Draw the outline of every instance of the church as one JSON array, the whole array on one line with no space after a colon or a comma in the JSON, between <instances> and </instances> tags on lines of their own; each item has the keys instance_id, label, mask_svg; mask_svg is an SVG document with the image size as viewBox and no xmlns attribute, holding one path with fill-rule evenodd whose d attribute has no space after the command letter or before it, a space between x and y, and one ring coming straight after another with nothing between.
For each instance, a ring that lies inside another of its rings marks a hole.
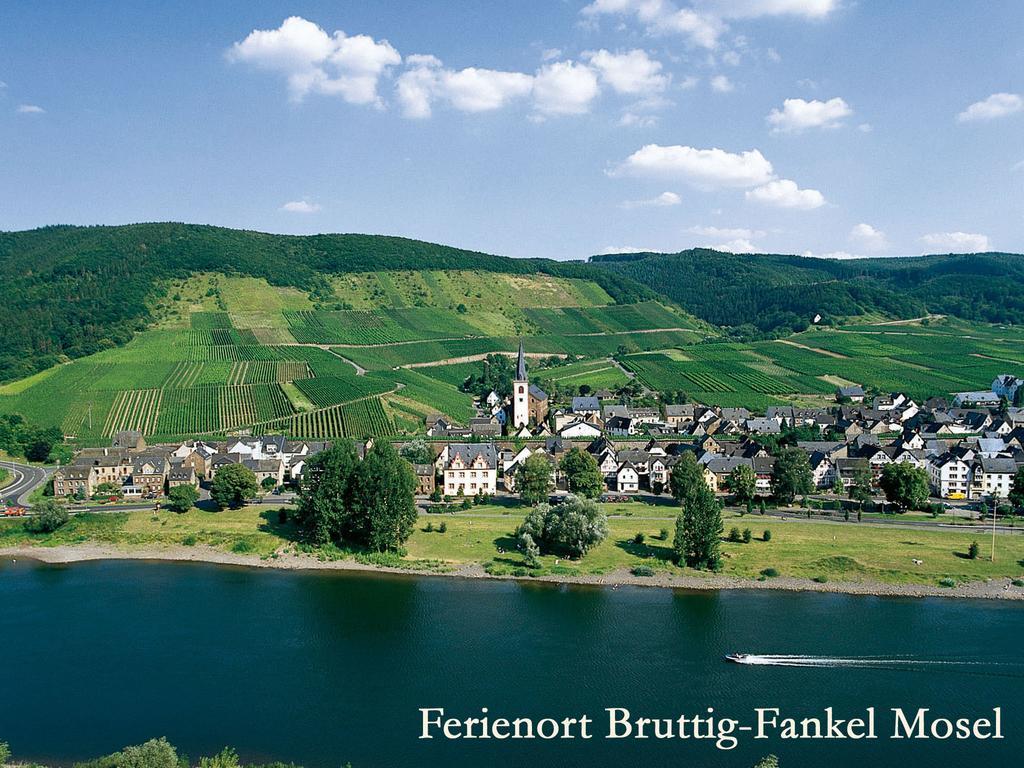
<instances>
[{"instance_id":1,"label":"church","mask_svg":"<svg viewBox=\"0 0 1024 768\"><path fill-rule=\"evenodd\" d=\"M525 356L524 344L521 338L519 347L516 373L512 388L511 418L509 422L509 434L516 433L532 425L540 425L544 423L548 414L548 395L536 385L529 384Z\"/></svg>"}]
</instances>

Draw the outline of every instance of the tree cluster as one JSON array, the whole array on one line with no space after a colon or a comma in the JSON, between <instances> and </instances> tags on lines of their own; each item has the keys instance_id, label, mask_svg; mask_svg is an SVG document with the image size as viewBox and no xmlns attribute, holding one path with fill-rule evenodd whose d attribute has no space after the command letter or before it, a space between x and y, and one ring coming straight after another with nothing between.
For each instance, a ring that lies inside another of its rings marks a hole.
<instances>
[{"instance_id":1,"label":"tree cluster","mask_svg":"<svg viewBox=\"0 0 1024 768\"><path fill-rule=\"evenodd\" d=\"M607 517L593 500L570 494L558 505L540 504L533 508L515 532L516 537L524 551L535 545L542 553L579 557L604 540L608 532Z\"/></svg>"},{"instance_id":2,"label":"tree cluster","mask_svg":"<svg viewBox=\"0 0 1024 768\"><path fill-rule=\"evenodd\" d=\"M314 544L321 545L330 543L355 545L375 551L400 551L413 530L417 517L414 497L417 480L410 464L399 455L391 444L385 441L377 442L361 461L354 445L350 440L343 440L310 459L301 485L296 520Z\"/></svg>"}]
</instances>

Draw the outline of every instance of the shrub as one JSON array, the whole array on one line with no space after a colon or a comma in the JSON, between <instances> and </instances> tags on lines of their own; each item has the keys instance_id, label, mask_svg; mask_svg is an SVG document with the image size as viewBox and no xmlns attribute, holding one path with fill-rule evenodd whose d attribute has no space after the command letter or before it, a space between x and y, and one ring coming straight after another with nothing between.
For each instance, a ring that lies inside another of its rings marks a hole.
<instances>
[{"instance_id":1,"label":"shrub","mask_svg":"<svg viewBox=\"0 0 1024 768\"><path fill-rule=\"evenodd\" d=\"M938 582L941 587L952 588L957 586L956 580L950 577L945 577L941 579Z\"/></svg>"},{"instance_id":2,"label":"shrub","mask_svg":"<svg viewBox=\"0 0 1024 768\"><path fill-rule=\"evenodd\" d=\"M232 551L241 554L252 553L255 549L254 545L247 539L241 539L232 546Z\"/></svg>"},{"instance_id":3,"label":"shrub","mask_svg":"<svg viewBox=\"0 0 1024 768\"><path fill-rule=\"evenodd\" d=\"M980 553L980 549L979 545L977 541L972 541L968 549L968 557L973 560L977 559Z\"/></svg>"},{"instance_id":4,"label":"shrub","mask_svg":"<svg viewBox=\"0 0 1024 768\"><path fill-rule=\"evenodd\" d=\"M438 532L443 534L447 532L447 525L445 521L442 521L439 525L437 529Z\"/></svg>"},{"instance_id":5,"label":"shrub","mask_svg":"<svg viewBox=\"0 0 1024 768\"><path fill-rule=\"evenodd\" d=\"M644 544L645 539L645 535L641 532L637 532L633 539L634 544L639 545Z\"/></svg>"},{"instance_id":6,"label":"shrub","mask_svg":"<svg viewBox=\"0 0 1024 768\"><path fill-rule=\"evenodd\" d=\"M24 526L29 533L51 533L57 530L67 523L70 518L67 508L63 505L51 499L47 499L34 506L32 516L26 519Z\"/></svg>"},{"instance_id":7,"label":"shrub","mask_svg":"<svg viewBox=\"0 0 1024 768\"><path fill-rule=\"evenodd\" d=\"M668 540L669 536L669 530L666 528L661 528L659 534L659 539L663 541Z\"/></svg>"},{"instance_id":8,"label":"shrub","mask_svg":"<svg viewBox=\"0 0 1024 768\"><path fill-rule=\"evenodd\" d=\"M11 756L11 752L9 746L6 742L0 742L0 765L6 765L10 760Z\"/></svg>"},{"instance_id":9,"label":"shrub","mask_svg":"<svg viewBox=\"0 0 1024 768\"><path fill-rule=\"evenodd\" d=\"M515 567L512 572L514 576L519 577L524 577L529 575L530 573L528 569L524 567Z\"/></svg>"},{"instance_id":10,"label":"shrub","mask_svg":"<svg viewBox=\"0 0 1024 768\"><path fill-rule=\"evenodd\" d=\"M198 540L196 534L189 534L181 540L182 545L187 546L193 546L197 544Z\"/></svg>"},{"instance_id":11,"label":"shrub","mask_svg":"<svg viewBox=\"0 0 1024 768\"><path fill-rule=\"evenodd\" d=\"M764 542L768 542L771 541L772 535L771 531L767 528L763 533L763 534L762 538Z\"/></svg>"},{"instance_id":12,"label":"shrub","mask_svg":"<svg viewBox=\"0 0 1024 768\"><path fill-rule=\"evenodd\" d=\"M651 577L655 575L654 569L648 566L636 566L631 569L631 573L635 576L642 577Z\"/></svg>"},{"instance_id":13,"label":"shrub","mask_svg":"<svg viewBox=\"0 0 1024 768\"><path fill-rule=\"evenodd\" d=\"M827 576L823 575L820 575L813 577L813 581L817 583L823 584L828 582Z\"/></svg>"},{"instance_id":14,"label":"shrub","mask_svg":"<svg viewBox=\"0 0 1024 768\"><path fill-rule=\"evenodd\" d=\"M1018 587L1024 587L1024 580L1020 579L1013 579L1012 582L1013 586Z\"/></svg>"},{"instance_id":15,"label":"shrub","mask_svg":"<svg viewBox=\"0 0 1024 768\"><path fill-rule=\"evenodd\" d=\"M779 572L776 568L772 567L768 567L759 572L764 576L768 578L774 578L780 576Z\"/></svg>"},{"instance_id":16,"label":"shrub","mask_svg":"<svg viewBox=\"0 0 1024 768\"><path fill-rule=\"evenodd\" d=\"M285 508L280 508L278 512L278 523L282 525L286 524L288 521L288 510Z\"/></svg>"},{"instance_id":17,"label":"shrub","mask_svg":"<svg viewBox=\"0 0 1024 768\"><path fill-rule=\"evenodd\" d=\"M728 535L727 540L731 542L735 542L737 543L742 541L742 538L739 527L732 527Z\"/></svg>"},{"instance_id":18,"label":"shrub","mask_svg":"<svg viewBox=\"0 0 1024 768\"><path fill-rule=\"evenodd\" d=\"M432 522L428 521L424 529L423 529L425 533L430 533L434 531L434 527Z\"/></svg>"},{"instance_id":19,"label":"shrub","mask_svg":"<svg viewBox=\"0 0 1024 768\"><path fill-rule=\"evenodd\" d=\"M747 528L743 530L742 539L744 543L750 543L752 540L752 533L751 529Z\"/></svg>"}]
</instances>

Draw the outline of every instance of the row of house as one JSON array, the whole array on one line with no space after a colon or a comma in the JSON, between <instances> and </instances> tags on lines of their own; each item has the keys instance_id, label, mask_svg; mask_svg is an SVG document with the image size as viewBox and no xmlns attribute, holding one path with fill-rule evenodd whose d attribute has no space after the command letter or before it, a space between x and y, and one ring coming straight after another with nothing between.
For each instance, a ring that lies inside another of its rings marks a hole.
<instances>
[{"instance_id":1,"label":"row of house","mask_svg":"<svg viewBox=\"0 0 1024 768\"><path fill-rule=\"evenodd\" d=\"M280 436L264 436L235 438L225 442L188 441L167 445L147 445L144 436L136 431L122 431L115 435L110 447L81 450L72 462L54 472L52 482L54 495L60 498L73 497L90 498L103 486L116 486L118 496L152 499L179 485L189 485L198 488L202 481L212 481L220 469L231 464L240 464L253 471L259 483L271 479L275 486L301 477L308 457L325 449L328 444L320 441L292 441Z\"/></svg>"}]
</instances>

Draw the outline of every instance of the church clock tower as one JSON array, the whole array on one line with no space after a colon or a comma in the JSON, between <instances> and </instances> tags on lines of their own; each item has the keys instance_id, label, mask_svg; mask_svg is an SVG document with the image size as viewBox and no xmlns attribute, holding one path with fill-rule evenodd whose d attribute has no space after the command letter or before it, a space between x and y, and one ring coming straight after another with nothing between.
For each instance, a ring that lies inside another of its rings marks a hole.
<instances>
[{"instance_id":1,"label":"church clock tower","mask_svg":"<svg viewBox=\"0 0 1024 768\"><path fill-rule=\"evenodd\" d=\"M516 375L513 385L512 416L512 427L516 429L529 425L529 391L523 342L521 338L519 348Z\"/></svg>"}]
</instances>

